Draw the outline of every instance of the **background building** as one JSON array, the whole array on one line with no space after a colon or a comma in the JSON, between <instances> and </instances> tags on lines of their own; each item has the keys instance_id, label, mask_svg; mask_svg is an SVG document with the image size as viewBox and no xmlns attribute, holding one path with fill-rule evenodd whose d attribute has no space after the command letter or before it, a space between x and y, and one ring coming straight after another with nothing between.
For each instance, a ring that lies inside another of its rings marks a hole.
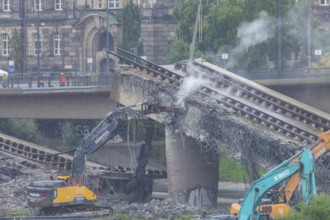
<instances>
[{"instance_id":1,"label":"background building","mask_svg":"<svg viewBox=\"0 0 330 220\"><path fill-rule=\"evenodd\" d=\"M9 70L9 61L15 64L15 73L28 72L51 72L72 71L84 73L94 72L98 73L107 71L112 68L113 62L106 53L107 48L111 50L120 42L121 27L120 23L122 14L122 10L128 0L10 0L0 0L0 69ZM172 15L174 8L181 0L132 0L140 7L141 17L141 38L144 48L144 55L149 60L158 64L166 64L166 56L171 51L172 43L175 37L175 21ZM312 9L312 13L320 18L322 22L321 31L330 31L330 0L303 0L310 2Z\"/></svg>"},{"instance_id":2,"label":"background building","mask_svg":"<svg viewBox=\"0 0 330 220\"><path fill-rule=\"evenodd\" d=\"M113 62L106 53L107 48L112 50L120 40L120 24L122 9L126 5L126 0L72 0L68 1L62 0L0 0L0 31L1 39L0 68L8 70L10 61L14 61L15 73L24 72L49 72L72 71L85 73L94 72L105 72L113 66ZM159 64L165 63L165 59L171 48L171 44L175 35L175 24L172 14L173 8L180 0L134 0L133 2L141 7L141 26L142 32L141 36L144 47L144 54L147 59Z\"/></svg>"}]
</instances>

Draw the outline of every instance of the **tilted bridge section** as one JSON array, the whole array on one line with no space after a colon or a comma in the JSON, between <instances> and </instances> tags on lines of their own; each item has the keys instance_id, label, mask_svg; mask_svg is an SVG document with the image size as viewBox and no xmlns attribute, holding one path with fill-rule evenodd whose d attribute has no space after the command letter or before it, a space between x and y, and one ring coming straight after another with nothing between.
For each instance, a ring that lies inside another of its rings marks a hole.
<instances>
[{"instance_id":1,"label":"tilted bridge section","mask_svg":"<svg viewBox=\"0 0 330 220\"><path fill-rule=\"evenodd\" d=\"M127 65L131 68L136 69L137 77L145 78L162 87L174 88L179 93L189 79L200 80L200 85L194 86L192 96L201 97L201 100L209 100L216 103L219 108L227 109L229 113L249 123L270 133L289 143L293 142L297 145L308 146L317 140L319 134L330 129L330 116L326 113L253 82L221 68L199 59L194 60L191 65L160 66L141 58L121 49L117 48L116 52L108 52L118 58L120 62ZM216 158L211 162L205 160L199 141L189 136L176 131L180 130L180 126L173 129L165 127L166 135L166 154L169 192L173 197L178 198L193 205L202 206L206 204L216 204L216 197L218 186L218 167ZM197 106L188 106L186 121L193 120L198 120L193 112L198 111L198 105L202 108L203 104L195 100ZM290 152L295 149L285 149L285 151ZM253 161L249 166L255 166ZM265 154L269 148L265 147ZM323 176L323 183L327 182ZM270 155L263 155L269 158ZM127 68L123 64L123 69ZM284 158L287 154L283 153ZM217 109L209 109L212 111Z\"/></svg>"},{"instance_id":2,"label":"tilted bridge section","mask_svg":"<svg viewBox=\"0 0 330 220\"><path fill-rule=\"evenodd\" d=\"M202 85L198 88L197 92L214 100L222 106L233 111L237 114L250 120L254 123L264 126L268 129L305 144L309 144L317 140L317 135L330 129L330 115L269 89L260 85L200 59L196 59L193 63L194 68L198 68L198 72L206 79L213 83L210 85ZM109 53L119 58L120 61L140 70L154 78L171 84L179 89L185 77L192 73L182 71L172 70L162 67L119 48L118 47L116 52L109 51Z\"/></svg>"}]
</instances>

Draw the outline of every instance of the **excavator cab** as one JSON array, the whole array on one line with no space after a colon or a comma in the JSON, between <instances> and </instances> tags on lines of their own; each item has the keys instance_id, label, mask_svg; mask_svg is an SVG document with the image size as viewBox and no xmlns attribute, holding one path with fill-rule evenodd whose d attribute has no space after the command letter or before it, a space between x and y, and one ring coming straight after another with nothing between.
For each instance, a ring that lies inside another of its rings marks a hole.
<instances>
[{"instance_id":1,"label":"excavator cab","mask_svg":"<svg viewBox=\"0 0 330 220\"><path fill-rule=\"evenodd\" d=\"M57 188L62 188L67 186L66 182L62 180L56 180L48 181L50 180L45 180L43 181L38 181L30 183L28 187L28 194L27 192L28 203L30 207L46 207L53 206L53 202L54 200L57 196Z\"/></svg>"},{"instance_id":2,"label":"excavator cab","mask_svg":"<svg viewBox=\"0 0 330 220\"><path fill-rule=\"evenodd\" d=\"M73 206L80 204L91 205L97 199L98 191L98 186L91 180L87 177L83 176L75 178L68 178L63 176L58 179L52 180L48 180L32 182L28 187L28 205L31 207L42 208L46 208L43 210L46 214L47 211L52 211L56 210L56 208L64 205Z\"/></svg>"}]
</instances>

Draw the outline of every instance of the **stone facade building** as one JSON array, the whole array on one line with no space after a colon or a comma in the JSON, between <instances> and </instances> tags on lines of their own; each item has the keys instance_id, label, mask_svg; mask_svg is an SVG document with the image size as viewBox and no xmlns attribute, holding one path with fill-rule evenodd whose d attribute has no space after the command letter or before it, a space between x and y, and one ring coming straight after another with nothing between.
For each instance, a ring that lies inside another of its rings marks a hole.
<instances>
[{"instance_id":1,"label":"stone facade building","mask_svg":"<svg viewBox=\"0 0 330 220\"><path fill-rule=\"evenodd\" d=\"M123 8L128 0L0 0L0 68L5 70L9 69L9 62L21 65L23 72L34 72L38 70L42 72L49 72L72 71L84 73L93 72L106 72L114 62L109 58L106 52L107 47L112 50L120 42L121 27L120 22ZM140 7L141 19L141 38L144 48L144 54L149 60L158 64L165 64L167 55L170 51L175 35L175 22L172 15L174 7L182 0L132 0ZM309 2L313 8L312 13L320 17L322 21L322 30L330 31L330 16L329 9L330 0L313 0ZM18 41L13 41L13 36L16 29L22 47L19 58L11 53ZM40 53L38 53L38 45L40 45Z\"/></svg>"},{"instance_id":2,"label":"stone facade building","mask_svg":"<svg viewBox=\"0 0 330 220\"><path fill-rule=\"evenodd\" d=\"M23 72L49 72L72 71L84 73L93 72L106 72L114 63L106 54L107 46L111 51L120 40L121 28L120 22L123 8L128 0L4 0L0 0L0 33L1 37L0 68L8 71L9 61L16 63L20 62L23 67ZM172 15L173 8L180 0L134 0L133 2L139 5L141 10L141 25L142 32L141 36L144 47L144 55L153 62L160 64L165 63L165 57L169 52L171 44L174 38L175 24ZM18 41L23 45L20 59L12 55L12 48L16 46ZM13 40L15 30L18 34L18 39ZM40 53L38 53L38 45L40 45Z\"/></svg>"}]
</instances>

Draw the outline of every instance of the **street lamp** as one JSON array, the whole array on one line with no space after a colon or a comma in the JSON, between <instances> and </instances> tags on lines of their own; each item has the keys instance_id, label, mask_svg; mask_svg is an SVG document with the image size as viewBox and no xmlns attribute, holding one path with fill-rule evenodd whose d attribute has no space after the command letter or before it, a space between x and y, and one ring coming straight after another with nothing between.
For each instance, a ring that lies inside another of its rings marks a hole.
<instances>
[{"instance_id":1,"label":"street lamp","mask_svg":"<svg viewBox=\"0 0 330 220\"><path fill-rule=\"evenodd\" d=\"M311 57L311 2L312 1L308 0L308 72L310 71Z\"/></svg>"},{"instance_id":2,"label":"street lamp","mask_svg":"<svg viewBox=\"0 0 330 220\"><path fill-rule=\"evenodd\" d=\"M109 51L109 4L107 4L106 17L107 21L106 24L107 26L106 31L106 51ZM108 72L110 68L110 66L109 53L106 53L107 57L107 66L106 71Z\"/></svg>"}]
</instances>

